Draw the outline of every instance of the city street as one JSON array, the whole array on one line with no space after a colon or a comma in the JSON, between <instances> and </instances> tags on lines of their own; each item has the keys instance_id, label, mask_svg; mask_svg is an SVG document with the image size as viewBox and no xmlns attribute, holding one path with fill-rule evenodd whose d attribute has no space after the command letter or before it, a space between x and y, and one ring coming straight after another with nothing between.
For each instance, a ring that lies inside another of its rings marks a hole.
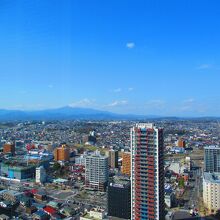
<instances>
[{"instance_id":1,"label":"city street","mask_svg":"<svg viewBox=\"0 0 220 220\"><path fill-rule=\"evenodd\" d=\"M202 172L201 168L198 167L198 169L193 170L193 178L196 181L190 182L190 186L192 186L193 187L189 195L190 195L188 202L186 204L187 207L190 208L194 208L198 209L199 205L199 198L203 197L202 196Z\"/></svg>"}]
</instances>

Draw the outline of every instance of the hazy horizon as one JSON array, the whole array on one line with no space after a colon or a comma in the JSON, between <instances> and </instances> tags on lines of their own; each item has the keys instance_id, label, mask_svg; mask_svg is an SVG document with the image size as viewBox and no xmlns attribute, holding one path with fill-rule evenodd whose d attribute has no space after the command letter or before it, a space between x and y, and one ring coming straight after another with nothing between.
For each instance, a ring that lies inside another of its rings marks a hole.
<instances>
[{"instance_id":1,"label":"hazy horizon","mask_svg":"<svg viewBox=\"0 0 220 220\"><path fill-rule=\"evenodd\" d=\"M20 109L0 108L0 112L1 110L5 111L6 110L7 112L16 111L20 111L26 113L34 113L43 112L47 113L49 111L66 109L67 108L79 111L78 113L74 113L74 115L78 115L80 117L81 113L83 115L91 115L88 113L84 113L84 110L89 110L94 111L94 113L99 115L100 114L104 113L109 114L115 114L119 116L121 115L122 116L137 116L157 118L175 117L180 118L220 118L220 116L218 115L198 115L200 114L194 115L178 115L166 114L168 115L162 114L147 114L129 113L118 113L113 111L109 111L104 109L93 108L87 107L73 107L69 105L65 106L61 106L48 108L34 109ZM65 114L62 115L65 116Z\"/></svg>"}]
</instances>

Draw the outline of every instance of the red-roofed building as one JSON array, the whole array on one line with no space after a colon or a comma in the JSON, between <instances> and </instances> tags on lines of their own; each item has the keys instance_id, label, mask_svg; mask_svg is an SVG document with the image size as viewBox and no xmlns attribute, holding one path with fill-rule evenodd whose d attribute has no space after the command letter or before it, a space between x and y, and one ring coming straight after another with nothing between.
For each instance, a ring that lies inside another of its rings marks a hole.
<instances>
[{"instance_id":1,"label":"red-roofed building","mask_svg":"<svg viewBox=\"0 0 220 220\"><path fill-rule=\"evenodd\" d=\"M49 206L46 206L44 209L45 212L49 215L53 215L57 213L56 209L53 208Z\"/></svg>"},{"instance_id":2,"label":"red-roofed building","mask_svg":"<svg viewBox=\"0 0 220 220\"><path fill-rule=\"evenodd\" d=\"M33 189L29 191L34 195L39 191L37 189Z\"/></svg>"}]
</instances>

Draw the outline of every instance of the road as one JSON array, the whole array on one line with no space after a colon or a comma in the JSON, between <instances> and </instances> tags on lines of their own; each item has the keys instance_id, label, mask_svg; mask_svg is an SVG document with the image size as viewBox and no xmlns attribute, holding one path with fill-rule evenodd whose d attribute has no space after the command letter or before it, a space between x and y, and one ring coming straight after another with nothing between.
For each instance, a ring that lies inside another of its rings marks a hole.
<instances>
[{"instance_id":1,"label":"road","mask_svg":"<svg viewBox=\"0 0 220 220\"><path fill-rule=\"evenodd\" d=\"M197 208L198 210L199 206L199 198L201 198L202 194L202 172L201 168L197 168L199 169L193 170L193 177L195 180L195 181L190 183L191 186L193 187L190 193L189 200L186 205L191 208Z\"/></svg>"}]
</instances>

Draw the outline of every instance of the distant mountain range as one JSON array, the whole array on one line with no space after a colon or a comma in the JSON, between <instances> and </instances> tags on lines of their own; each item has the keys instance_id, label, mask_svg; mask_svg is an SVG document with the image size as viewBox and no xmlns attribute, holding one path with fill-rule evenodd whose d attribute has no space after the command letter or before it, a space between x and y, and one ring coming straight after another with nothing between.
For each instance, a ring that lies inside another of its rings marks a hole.
<instances>
[{"instance_id":1,"label":"distant mountain range","mask_svg":"<svg viewBox=\"0 0 220 220\"><path fill-rule=\"evenodd\" d=\"M31 111L13 110L0 109L0 121L29 120L73 120L77 119L90 120L133 120L156 119L166 119L175 120L182 119L184 118L178 117L166 117L154 115L142 115L122 114L118 114L106 111L99 110L87 108L83 108L73 107L66 106L61 108L42 110ZM211 119L216 118L218 117L203 117L203 119Z\"/></svg>"},{"instance_id":2,"label":"distant mountain range","mask_svg":"<svg viewBox=\"0 0 220 220\"><path fill-rule=\"evenodd\" d=\"M113 113L106 111L99 110L87 108L83 108L73 107L66 106L61 108L54 109L40 110L32 111L12 110L0 109L0 119L1 121L12 120L74 120L72 119L96 120L127 119L136 119L153 118L158 116L150 116L126 115Z\"/></svg>"}]
</instances>

